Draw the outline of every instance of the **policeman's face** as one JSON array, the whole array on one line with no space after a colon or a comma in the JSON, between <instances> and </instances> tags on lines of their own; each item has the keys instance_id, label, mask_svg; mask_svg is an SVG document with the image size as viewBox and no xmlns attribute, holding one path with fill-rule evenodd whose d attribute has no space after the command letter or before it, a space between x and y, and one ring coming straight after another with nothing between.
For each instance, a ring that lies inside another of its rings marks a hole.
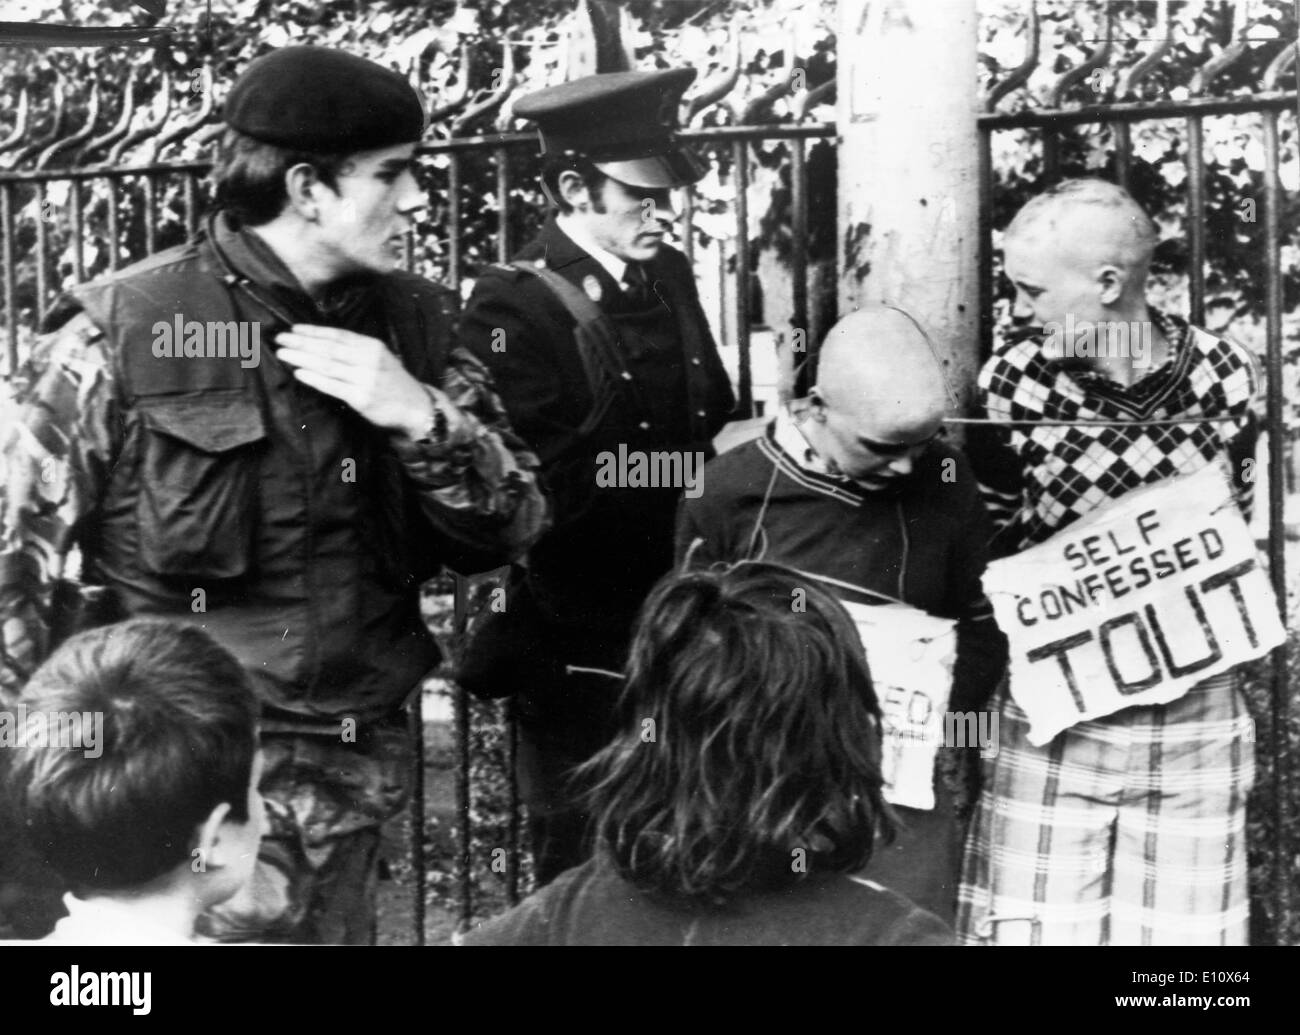
<instances>
[{"instance_id":1,"label":"policeman's face","mask_svg":"<svg viewBox=\"0 0 1300 1035\"><path fill-rule=\"evenodd\" d=\"M574 215L583 221L596 243L610 253L627 262L642 262L652 259L661 248L666 232L676 217L671 190L634 187L606 177L596 191L584 190L577 200Z\"/></svg>"},{"instance_id":2,"label":"policeman's face","mask_svg":"<svg viewBox=\"0 0 1300 1035\"><path fill-rule=\"evenodd\" d=\"M337 178L337 193L319 184L312 194L317 201L316 220L318 254L329 275L336 277L365 271L390 272L402 257L404 234L413 225L414 215L427 203L413 173L414 142L353 154L344 163Z\"/></svg>"}]
</instances>

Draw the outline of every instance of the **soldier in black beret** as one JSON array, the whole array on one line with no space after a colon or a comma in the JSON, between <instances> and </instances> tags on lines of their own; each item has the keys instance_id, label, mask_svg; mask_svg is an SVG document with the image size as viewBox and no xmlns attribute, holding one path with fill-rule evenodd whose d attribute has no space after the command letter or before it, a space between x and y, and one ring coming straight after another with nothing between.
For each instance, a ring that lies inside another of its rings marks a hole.
<instances>
[{"instance_id":1,"label":"soldier in black beret","mask_svg":"<svg viewBox=\"0 0 1300 1035\"><path fill-rule=\"evenodd\" d=\"M252 883L199 923L213 939L361 943L373 941L380 828L402 806L412 769L404 706L440 657L420 614L419 587L446 562L469 572L498 566L521 554L545 528L546 508L534 473L536 458L511 431L484 365L453 345L454 303L447 291L395 268L414 214L426 204L411 167L425 119L419 97L402 76L365 60L319 47L291 47L253 61L225 100L226 131L212 172L219 206L196 239L77 289L61 302L25 373L16 419L2 431L5 454L23 490L0 499L0 698L15 691L61 636L76 626L144 614L201 625L247 667L261 698L267 832ZM75 544L83 556L78 612L50 621L60 559Z\"/></svg>"},{"instance_id":2,"label":"soldier in black beret","mask_svg":"<svg viewBox=\"0 0 1300 1035\"><path fill-rule=\"evenodd\" d=\"M491 369L515 428L539 455L555 525L511 576L504 612L490 614L475 630L459 679L480 696L514 696L521 729L518 775L529 814L538 881L544 883L586 857L584 812L568 772L608 741L632 619L650 588L671 567L675 509L681 494L697 492L699 470L735 403L686 258L664 240L675 214L671 191L697 182L704 166L674 135L677 108L694 70L599 74L525 96L514 112L538 123L543 156L542 183L555 208L538 236L507 265L489 267L477 281L461 323L461 342Z\"/></svg>"}]
</instances>

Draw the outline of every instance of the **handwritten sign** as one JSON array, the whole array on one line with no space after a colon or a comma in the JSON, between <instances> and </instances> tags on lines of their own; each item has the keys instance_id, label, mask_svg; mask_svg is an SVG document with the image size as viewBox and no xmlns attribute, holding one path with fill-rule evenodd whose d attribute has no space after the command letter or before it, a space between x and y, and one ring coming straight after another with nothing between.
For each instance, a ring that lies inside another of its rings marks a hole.
<instances>
[{"instance_id":1,"label":"handwritten sign","mask_svg":"<svg viewBox=\"0 0 1300 1035\"><path fill-rule=\"evenodd\" d=\"M1011 645L1011 694L1030 719L1029 741L1041 746L1069 726L1132 706L1167 703L1180 697L1193 685L1267 652L1285 639L1275 597L1256 559L1255 545L1221 468L1213 466L1128 493L1036 546L989 565L982 582Z\"/></svg>"},{"instance_id":2,"label":"handwritten sign","mask_svg":"<svg viewBox=\"0 0 1300 1035\"><path fill-rule=\"evenodd\" d=\"M901 604L872 606L842 601L858 627L882 713L884 797L893 804L924 810L934 809L933 770L938 747L944 741L944 719L950 694L956 650L956 623Z\"/></svg>"}]
</instances>

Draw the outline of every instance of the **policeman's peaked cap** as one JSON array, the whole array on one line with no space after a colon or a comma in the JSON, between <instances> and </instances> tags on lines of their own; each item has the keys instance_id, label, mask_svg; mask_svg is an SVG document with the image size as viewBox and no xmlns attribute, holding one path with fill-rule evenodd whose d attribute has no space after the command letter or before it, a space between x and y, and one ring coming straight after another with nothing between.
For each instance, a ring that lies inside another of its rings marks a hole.
<instances>
[{"instance_id":1,"label":"policeman's peaked cap","mask_svg":"<svg viewBox=\"0 0 1300 1035\"><path fill-rule=\"evenodd\" d=\"M419 141L424 131L425 115L419 94L402 75L357 55L318 46L294 46L278 49L251 62L234 83L224 103L224 120L229 126L257 140L285 148L323 153L346 154Z\"/></svg>"},{"instance_id":2,"label":"policeman's peaked cap","mask_svg":"<svg viewBox=\"0 0 1300 1035\"><path fill-rule=\"evenodd\" d=\"M693 68L596 74L529 94L517 101L513 113L538 124L543 154L557 156L569 152L587 157L601 172L629 186L656 189L682 186L699 181L706 170L700 159L676 139L677 111L683 94L697 74Z\"/></svg>"}]
</instances>

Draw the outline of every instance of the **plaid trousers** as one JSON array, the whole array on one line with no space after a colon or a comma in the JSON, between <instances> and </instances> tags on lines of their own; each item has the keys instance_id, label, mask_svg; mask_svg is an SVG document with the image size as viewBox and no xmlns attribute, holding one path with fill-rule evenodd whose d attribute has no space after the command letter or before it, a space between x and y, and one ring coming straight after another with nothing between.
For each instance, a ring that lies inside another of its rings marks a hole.
<instances>
[{"instance_id":1,"label":"plaid trousers","mask_svg":"<svg viewBox=\"0 0 1300 1035\"><path fill-rule=\"evenodd\" d=\"M1247 795L1254 781L1254 730L1234 671L1196 684L1184 697L1165 705L1135 707L1071 727L1040 748L1027 742L1028 720L1003 687L998 754L986 763L985 782L965 851L957 928L962 944L1213 945L1246 943L1249 911L1245 833Z\"/></svg>"}]
</instances>

